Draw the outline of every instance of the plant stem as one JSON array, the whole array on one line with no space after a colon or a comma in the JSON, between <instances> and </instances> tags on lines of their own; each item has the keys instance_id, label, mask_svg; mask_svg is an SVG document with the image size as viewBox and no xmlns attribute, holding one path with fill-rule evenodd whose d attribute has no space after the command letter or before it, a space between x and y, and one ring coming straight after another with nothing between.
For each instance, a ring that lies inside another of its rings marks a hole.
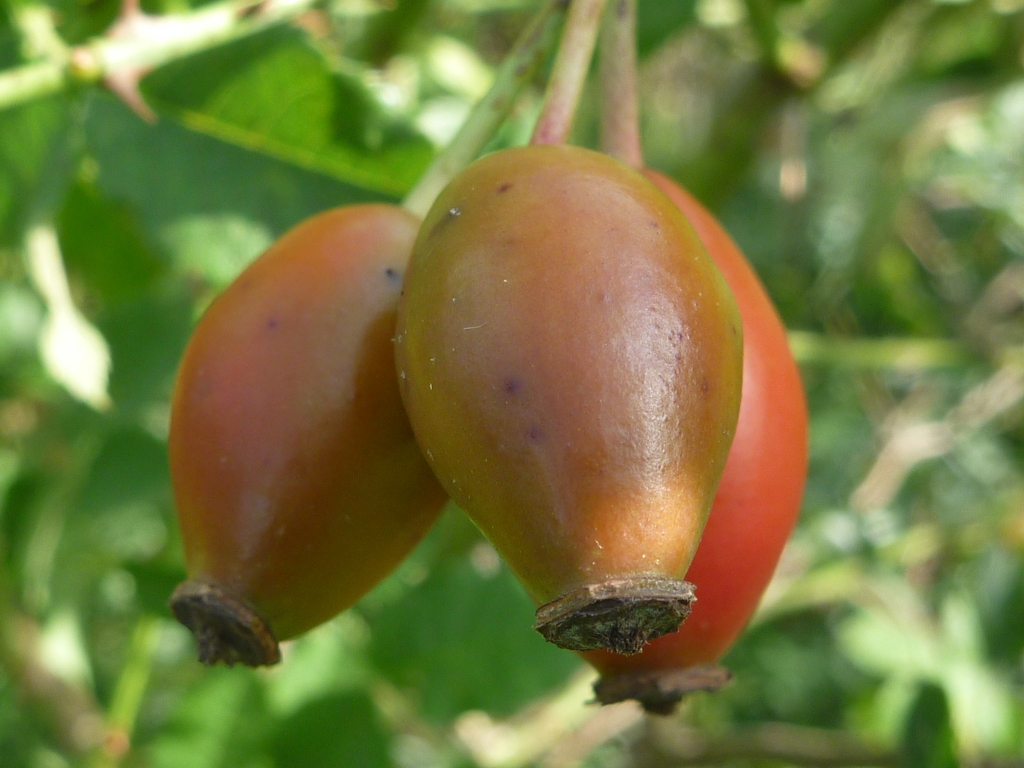
<instances>
[{"instance_id":1,"label":"plant stem","mask_svg":"<svg viewBox=\"0 0 1024 768\"><path fill-rule=\"evenodd\" d=\"M403 207L420 216L424 216L439 193L453 177L475 158L491 138L510 110L516 97L532 77L553 42L553 33L567 8L568 0L545 0L543 5L523 31L499 69L491 89L475 106L456 136L438 156L404 200Z\"/></svg>"},{"instance_id":2,"label":"plant stem","mask_svg":"<svg viewBox=\"0 0 1024 768\"><path fill-rule=\"evenodd\" d=\"M639 106L637 92L636 13L636 0L612 0L612 6L606 14L601 32L600 71L602 88L601 136L602 148L606 153L637 169L641 169L644 163L640 131Z\"/></svg>"},{"instance_id":3,"label":"plant stem","mask_svg":"<svg viewBox=\"0 0 1024 768\"><path fill-rule=\"evenodd\" d=\"M775 66L777 61L777 51L779 34L775 21L775 4L773 0L744 0L750 24L753 30L759 46L763 60L771 66Z\"/></svg>"},{"instance_id":4,"label":"plant stem","mask_svg":"<svg viewBox=\"0 0 1024 768\"><path fill-rule=\"evenodd\" d=\"M970 362L971 358L969 351L963 344L946 339L898 338L843 338L800 331L789 331L789 345L798 362L805 365L828 365L842 368L863 369L893 369L914 371L961 366Z\"/></svg>"},{"instance_id":5,"label":"plant stem","mask_svg":"<svg viewBox=\"0 0 1024 768\"><path fill-rule=\"evenodd\" d=\"M149 681L158 629L157 618L144 614L136 625L130 645L128 657L116 684L108 712L106 727L107 732L103 747L94 757L92 768L116 768L131 748L131 739Z\"/></svg>"},{"instance_id":6,"label":"plant stem","mask_svg":"<svg viewBox=\"0 0 1024 768\"><path fill-rule=\"evenodd\" d=\"M317 0L229 0L193 12L156 17L136 34L124 37L100 37L71 49L66 57L57 56L0 73L0 110L60 92L76 83L93 83L122 70L153 68L188 55L248 36L293 17L314 5Z\"/></svg>"},{"instance_id":7,"label":"plant stem","mask_svg":"<svg viewBox=\"0 0 1024 768\"><path fill-rule=\"evenodd\" d=\"M652 727L647 739L641 742L639 750L643 765L653 768L673 768L687 766L728 764L735 761L774 762L819 768L842 768L858 766L896 767L901 764L901 754L863 742L854 735L846 732L797 726L780 723L767 723L719 733L707 733L693 728L679 727Z\"/></svg>"},{"instance_id":8,"label":"plant stem","mask_svg":"<svg viewBox=\"0 0 1024 768\"><path fill-rule=\"evenodd\" d=\"M546 93L544 106L530 143L537 145L563 143L567 140L593 54L605 0L573 0Z\"/></svg>"}]
</instances>

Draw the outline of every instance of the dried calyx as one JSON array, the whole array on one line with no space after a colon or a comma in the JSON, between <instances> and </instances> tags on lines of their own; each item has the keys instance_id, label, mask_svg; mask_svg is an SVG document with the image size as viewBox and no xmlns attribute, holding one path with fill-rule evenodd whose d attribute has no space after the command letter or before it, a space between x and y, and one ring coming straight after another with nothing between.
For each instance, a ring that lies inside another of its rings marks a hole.
<instances>
[{"instance_id":1,"label":"dried calyx","mask_svg":"<svg viewBox=\"0 0 1024 768\"><path fill-rule=\"evenodd\" d=\"M191 631L197 642L200 662L207 665L225 663L230 666L241 663L251 667L266 666L278 663L281 657L279 645L266 621L247 603L233 596L217 585L201 580L188 580L179 585L170 599L170 608L176 619Z\"/></svg>"}]
</instances>

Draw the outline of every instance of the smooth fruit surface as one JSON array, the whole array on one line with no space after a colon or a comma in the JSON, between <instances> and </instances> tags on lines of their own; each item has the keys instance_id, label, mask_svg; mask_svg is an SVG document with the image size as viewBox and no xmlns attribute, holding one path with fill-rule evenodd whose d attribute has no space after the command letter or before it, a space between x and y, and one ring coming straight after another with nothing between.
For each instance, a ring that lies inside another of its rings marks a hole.
<instances>
[{"instance_id":1,"label":"smooth fruit surface","mask_svg":"<svg viewBox=\"0 0 1024 768\"><path fill-rule=\"evenodd\" d=\"M169 451L188 572L191 578L213 582L254 607L268 621L278 641L292 637L348 608L383 577L414 547L437 516L446 498L421 456L404 413L395 378L392 339L397 302L419 221L394 205L363 205L336 209L312 218L285 234L214 301L197 327L184 356L174 392Z\"/></svg>"},{"instance_id":2,"label":"smooth fruit surface","mask_svg":"<svg viewBox=\"0 0 1024 768\"><path fill-rule=\"evenodd\" d=\"M544 604L577 587L617 577L682 577L694 555L734 432L741 384L742 340L739 316L728 288L681 212L641 175L605 155L568 146L535 146L498 152L472 164L441 195L424 222L410 266L396 332L396 359L402 393L416 436L443 486L485 533L537 601Z\"/></svg>"},{"instance_id":3,"label":"smooth fruit surface","mask_svg":"<svg viewBox=\"0 0 1024 768\"><path fill-rule=\"evenodd\" d=\"M744 338L744 368L740 413L736 433L703 537L686 578L700 586L699 599L686 623L676 633L653 641L639 656L627 657L594 651L586 657L604 676L692 667L715 663L723 656L748 622L770 580L799 513L807 471L808 443L808 416L800 373L787 343L786 330L760 280L728 233L696 199L662 174L647 170L646 174L688 217L733 291L742 317Z\"/></svg>"}]
</instances>

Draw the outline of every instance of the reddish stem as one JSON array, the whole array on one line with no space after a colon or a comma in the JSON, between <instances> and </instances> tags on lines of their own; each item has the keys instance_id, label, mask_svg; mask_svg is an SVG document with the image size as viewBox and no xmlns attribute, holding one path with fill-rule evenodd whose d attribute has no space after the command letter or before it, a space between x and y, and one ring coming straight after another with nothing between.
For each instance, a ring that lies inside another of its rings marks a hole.
<instances>
[{"instance_id":1,"label":"reddish stem","mask_svg":"<svg viewBox=\"0 0 1024 768\"><path fill-rule=\"evenodd\" d=\"M573 0L549 82L543 109L531 140L531 144L562 144L567 140L593 54L605 0Z\"/></svg>"},{"instance_id":2,"label":"reddish stem","mask_svg":"<svg viewBox=\"0 0 1024 768\"><path fill-rule=\"evenodd\" d=\"M614 0L605 18L601 34L600 68L602 87L601 137L603 151L634 168L641 169L644 165L640 131L640 123L637 90L636 15L636 0Z\"/></svg>"}]
</instances>

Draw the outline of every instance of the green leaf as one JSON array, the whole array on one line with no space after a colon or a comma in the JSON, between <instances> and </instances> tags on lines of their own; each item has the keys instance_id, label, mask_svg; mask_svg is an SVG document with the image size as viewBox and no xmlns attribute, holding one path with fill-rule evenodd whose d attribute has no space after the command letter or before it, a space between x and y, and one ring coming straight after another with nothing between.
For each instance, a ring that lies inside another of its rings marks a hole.
<instances>
[{"instance_id":1,"label":"green leaf","mask_svg":"<svg viewBox=\"0 0 1024 768\"><path fill-rule=\"evenodd\" d=\"M175 372L193 325L193 308L190 298L179 290L161 290L141 297L111 309L102 316L98 324L111 349L112 363L109 392L117 407L130 413L156 401L164 404L169 398Z\"/></svg>"},{"instance_id":2,"label":"green leaf","mask_svg":"<svg viewBox=\"0 0 1024 768\"><path fill-rule=\"evenodd\" d=\"M903 764L909 768L957 768L959 764L954 747L953 732L950 722L949 709L943 689L934 683L923 683L920 688L907 720L903 742Z\"/></svg>"},{"instance_id":3,"label":"green leaf","mask_svg":"<svg viewBox=\"0 0 1024 768\"><path fill-rule=\"evenodd\" d=\"M127 563L125 569L135 580L135 599L141 611L153 615L164 616L168 614L167 602L170 596L178 584L186 578L184 567L180 562L175 564L152 561Z\"/></svg>"},{"instance_id":4,"label":"green leaf","mask_svg":"<svg viewBox=\"0 0 1024 768\"><path fill-rule=\"evenodd\" d=\"M637 41L640 55L645 55L660 45L673 34L679 31L685 26L693 22L695 15L696 0L673 0L669 3L662 0L639 0L637 10Z\"/></svg>"},{"instance_id":5,"label":"green leaf","mask_svg":"<svg viewBox=\"0 0 1024 768\"><path fill-rule=\"evenodd\" d=\"M366 655L368 632L364 621L356 612L348 611L329 622L303 635L292 644L287 655L287 663L281 665L268 681L268 706L277 717L292 716L310 702L364 686L369 678L370 670Z\"/></svg>"},{"instance_id":6,"label":"green leaf","mask_svg":"<svg viewBox=\"0 0 1024 768\"><path fill-rule=\"evenodd\" d=\"M4 757L4 768L29 768L39 763L33 760L33 753L38 749L36 743L38 736L31 717L31 713L24 705L24 698L20 693L14 681L0 671L0 752Z\"/></svg>"},{"instance_id":7,"label":"green leaf","mask_svg":"<svg viewBox=\"0 0 1024 768\"><path fill-rule=\"evenodd\" d=\"M270 765L264 756L265 741L269 723L265 711L262 688L255 673L244 669L212 669L180 700L169 721L146 751L149 765L155 768L252 768Z\"/></svg>"},{"instance_id":8,"label":"green leaf","mask_svg":"<svg viewBox=\"0 0 1024 768\"><path fill-rule=\"evenodd\" d=\"M58 219L58 231L63 257L71 277L81 279L105 301L114 303L124 301L150 287L163 270L163 265L150 248L134 216L125 205L108 200L92 185L80 183L71 188Z\"/></svg>"},{"instance_id":9,"label":"green leaf","mask_svg":"<svg viewBox=\"0 0 1024 768\"><path fill-rule=\"evenodd\" d=\"M479 542L470 553L439 562L423 582L410 589L399 600L375 610L367 608L372 639L371 656L385 676L402 689L413 689L425 716L436 722L447 722L465 710L483 710L498 717L510 714L529 702L553 690L580 666L577 656L549 645L532 629L535 606L487 543Z\"/></svg>"},{"instance_id":10,"label":"green leaf","mask_svg":"<svg viewBox=\"0 0 1024 768\"><path fill-rule=\"evenodd\" d=\"M942 670L943 650L929 627L914 621L913 617L905 617L906 621L898 622L881 610L858 610L842 624L839 634L840 643L846 654L855 664L866 671L885 676L907 676L919 678L937 678Z\"/></svg>"},{"instance_id":11,"label":"green leaf","mask_svg":"<svg viewBox=\"0 0 1024 768\"><path fill-rule=\"evenodd\" d=\"M19 354L34 353L36 341L43 324L44 310L38 296L23 285L7 282L0 284L0 363L6 363Z\"/></svg>"},{"instance_id":12,"label":"green leaf","mask_svg":"<svg viewBox=\"0 0 1024 768\"><path fill-rule=\"evenodd\" d=\"M841 727L845 718L845 703L865 690L868 680L842 658L823 616L814 612L806 611L754 626L729 652L722 663L735 674L735 682L715 696L733 707L739 720L776 720L818 727Z\"/></svg>"},{"instance_id":13,"label":"green leaf","mask_svg":"<svg viewBox=\"0 0 1024 768\"><path fill-rule=\"evenodd\" d=\"M324 57L294 29L280 28L167 66L146 80L146 93L155 105L176 115L187 127L377 192L399 196L408 190L426 167L433 154L430 142L409 124L391 114L355 74L332 71Z\"/></svg>"},{"instance_id":14,"label":"green leaf","mask_svg":"<svg viewBox=\"0 0 1024 768\"><path fill-rule=\"evenodd\" d=\"M256 257L272 244L273 238L265 226L247 218L233 214L190 215L168 224L163 230L163 243L174 254L179 268L201 276L214 287L224 288Z\"/></svg>"},{"instance_id":15,"label":"green leaf","mask_svg":"<svg viewBox=\"0 0 1024 768\"><path fill-rule=\"evenodd\" d=\"M19 240L22 227L33 206L35 194L41 186L52 185L56 180L55 175L47 175L48 166L66 125L67 103L59 97L35 101L20 107L0 112L0 242L11 244Z\"/></svg>"},{"instance_id":16,"label":"green leaf","mask_svg":"<svg viewBox=\"0 0 1024 768\"><path fill-rule=\"evenodd\" d=\"M92 100L86 125L87 145L98 167L96 186L105 198L135 213L149 243L185 272L198 273L216 286L223 286L275 238L305 218L332 207L380 198L326 177L193 132L165 119L151 127L110 96L98 95Z\"/></svg>"},{"instance_id":17,"label":"green leaf","mask_svg":"<svg viewBox=\"0 0 1024 768\"><path fill-rule=\"evenodd\" d=\"M934 76L949 70L962 69L969 65L974 68L989 69L994 62L985 61L995 54L1003 41L1003 32L1007 26L1005 21L992 14L984 5L972 3L960 7L943 9L936 14L922 39L922 43L918 56L919 65L926 75Z\"/></svg>"},{"instance_id":18,"label":"green leaf","mask_svg":"<svg viewBox=\"0 0 1024 768\"><path fill-rule=\"evenodd\" d=\"M349 692L330 695L309 702L278 724L270 748L277 768L338 768L342 766L358 766L362 768L388 768L391 764L386 733L379 720L372 703L365 693Z\"/></svg>"},{"instance_id":19,"label":"green leaf","mask_svg":"<svg viewBox=\"0 0 1024 768\"><path fill-rule=\"evenodd\" d=\"M983 553L976 565L977 573L973 593L977 597L979 611L984 624L988 649L994 658L1012 663L1024 653L1024 562L1002 547Z\"/></svg>"}]
</instances>

